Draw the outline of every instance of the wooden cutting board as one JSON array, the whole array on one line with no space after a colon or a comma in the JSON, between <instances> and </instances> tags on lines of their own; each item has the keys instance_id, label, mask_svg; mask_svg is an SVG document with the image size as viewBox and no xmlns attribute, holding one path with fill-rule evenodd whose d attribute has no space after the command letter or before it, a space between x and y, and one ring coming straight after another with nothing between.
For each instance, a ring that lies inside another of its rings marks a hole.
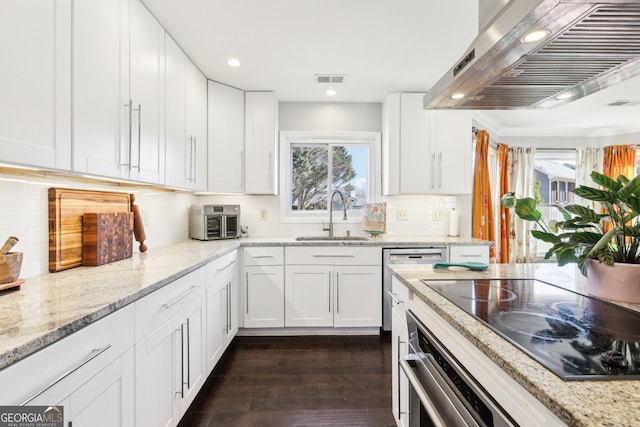
<instances>
[{"instance_id":1,"label":"wooden cutting board","mask_svg":"<svg viewBox=\"0 0 640 427\"><path fill-rule=\"evenodd\" d=\"M130 212L130 195L126 193L59 188L50 188L48 196L49 202L49 271L55 272L72 268L82 265L82 232L83 228L82 215L87 212L113 213L122 212Z\"/></svg>"},{"instance_id":2,"label":"wooden cutting board","mask_svg":"<svg viewBox=\"0 0 640 427\"><path fill-rule=\"evenodd\" d=\"M83 259L82 264L85 266L97 266L132 257L133 227L133 212L120 212L118 213L83 213L83 231L82 235L83 245Z\"/></svg>"}]
</instances>

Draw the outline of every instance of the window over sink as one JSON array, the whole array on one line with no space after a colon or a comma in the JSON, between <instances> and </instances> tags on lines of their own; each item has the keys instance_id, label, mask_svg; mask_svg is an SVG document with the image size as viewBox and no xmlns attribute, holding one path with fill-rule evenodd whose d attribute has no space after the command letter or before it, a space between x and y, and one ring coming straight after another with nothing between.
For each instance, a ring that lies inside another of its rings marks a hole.
<instances>
[{"instance_id":1,"label":"window over sink","mask_svg":"<svg viewBox=\"0 0 640 427\"><path fill-rule=\"evenodd\" d=\"M281 132L281 163L282 167L281 186L281 205L283 217L291 221L303 220L307 218L316 221L321 218L328 217L331 206L328 200L335 190L339 190L343 195L349 218L360 220L364 204L372 200L375 187L374 178L374 163L375 153L379 146L379 133L371 132ZM333 201L333 209L344 209L341 197L335 197Z\"/></svg>"}]
</instances>

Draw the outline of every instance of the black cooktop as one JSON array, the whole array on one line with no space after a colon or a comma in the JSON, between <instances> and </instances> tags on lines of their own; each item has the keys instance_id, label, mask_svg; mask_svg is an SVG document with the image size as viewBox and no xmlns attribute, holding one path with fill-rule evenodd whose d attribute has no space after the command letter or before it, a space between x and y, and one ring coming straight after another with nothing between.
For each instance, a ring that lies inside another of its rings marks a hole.
<instances>
[{"instance_id":1,"label":"black cooktop","mask_svg":"<svg viewBox=\"0 0 640 427\"><path fill-rule=\"evenodd\" d=\"M640 379L640 313L619 306L605 301L585 296L538 280L528 279L480 279L458 280L429 280L422 282L483 323L565 380L607 380Z\"/></svg>"}]
</instances>

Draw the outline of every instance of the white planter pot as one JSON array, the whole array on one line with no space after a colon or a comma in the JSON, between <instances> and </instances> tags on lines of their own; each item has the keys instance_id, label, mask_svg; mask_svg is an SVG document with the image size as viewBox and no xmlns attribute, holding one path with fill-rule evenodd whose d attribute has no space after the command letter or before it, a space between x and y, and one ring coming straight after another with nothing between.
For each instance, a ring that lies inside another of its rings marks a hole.
<instances>
[{"instance_id":1,"label":"white planter pot","mask_svg":"<svg viewBox=\"0 0 640 427\"><path fill-rule=\"evenodd\" d=\"M589 260L587 271L587 287L589 294L601 298L616 301L630 303L640 303L640 264L631 264L615 263L611 266L596 260Z\"/></svg>"}]
</instances>

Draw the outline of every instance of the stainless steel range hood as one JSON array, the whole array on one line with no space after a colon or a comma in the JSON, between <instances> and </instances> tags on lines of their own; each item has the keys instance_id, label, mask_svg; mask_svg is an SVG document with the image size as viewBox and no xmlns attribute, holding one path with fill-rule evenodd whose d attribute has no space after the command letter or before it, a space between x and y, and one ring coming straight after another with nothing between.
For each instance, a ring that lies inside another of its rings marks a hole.
<instances>
[{"instance_id":1,"label":"stainless steel range hood","mask_svg":"<svg viewBox=\"0 0 640 427\"><path fill-rule=\"evenodd\" d=\"M617 83L640 74L640 0L610 0L605 2L594 0L510 0L479 34L465 54L433 87L424 98L424 109L546 109L570 102ZM522 43L523 37L533 30L549 30L549 37L537 43ZM465 94L461 99L451 99L454 94Z\"/></svg>"}]
</instances>

